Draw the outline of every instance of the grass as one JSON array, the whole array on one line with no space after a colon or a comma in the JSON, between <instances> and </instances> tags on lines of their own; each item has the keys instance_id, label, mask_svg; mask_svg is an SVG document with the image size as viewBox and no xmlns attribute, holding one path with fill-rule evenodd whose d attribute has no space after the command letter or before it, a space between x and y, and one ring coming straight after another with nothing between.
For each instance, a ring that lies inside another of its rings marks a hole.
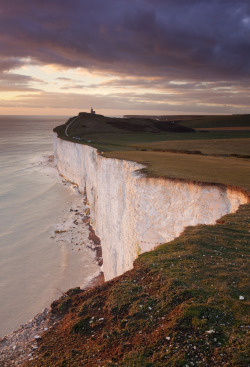
<instances>
[{"instance_id":1,"label":"grass","mask_svg":"<svg viewBox=\"0 0 250 367\"><path fill-rule=\"evenodd\" d=\"M69 366L124 366L158 367L162 366L243 367L250 365L248 332L249 328L249 265L250 223L250 203L240 207L237 213L228 215L220 219L216 225L201 225L186 228L180 237L169 243L161 245L153 251L143 254L135 261L133 269L109 282L84 292L75 289L68 292L52 304L53 312L64 316L56 325L45 333L39 344L34 360L26 363L26 367ZM214 142L215 133L170 133L162 132L154 133L129 131L119 132L110 131L110 126L99 127L103 120L98 120L95 133L89 134L90 126L86 135L82 131L81 142L94 139L90 144L104 151L104 156L134 160L148 165L145 172L149 175L171 177L197 181L221 183L236 186L250 193L249 159L228 157L229 154L248 155L248 138L244 134L240 137L235 132L225 132L228 139L222 138L218 147ZM185 116L186 122L190 124L220 123L225 125L226 117L208 117L207 120ZM198 150L207 155L182 153L178 150ZM152 151L154 149L175 149L177 153ZM236 116L234 119L245 124L249 119ZM70 137L63 137L63 127L57 129L62 138L75 140ZM232 119L228 120L231 125L236 122ZM225 155L223 157L212 156L215 154Z\"/></svg>"},{"instance_id":2,"label":"grass","mask_svg":"<svg viewBox=\"0 0 250 367\"><path fill-rule=\"evenodd\" d=\"M146 144L135 144L135 148L143 148L149 150L157 150L162 151L166 150L183 151L192 152L197 151L203 154L210 155L222 155L226 156L231 155L245 156L250 158L250 138L240 138L224 139L222 138L212 139L211 136L209 140L204 139L200 139L176 140L168 140L148 143Z\"/></svg>"},{"instance_id":3,"label":"grass","mask_svg":"<svg viewBox=\"0 0 250 367\"><path fill-rule=\"evenodd\" d=\"M165 143L174 145L174 142L185 145L189 140L194 144L203 144L215 141L219 142L237 140L242 141L250 139L250 131L246 132L239 131L233 132L224 131L222 132L215 132L203 133L199 132L187 133L157 133L159 134L151 133L100 133L84 135L79 143L89 144L102 151L127 150L138 148L152 149L154 145L160 144ZM249 154L249 149L246 141L245 145L247 151Z\"/></svg>"},{"instance_id":4,"label":"grass","mask_svg":"<svg viewBox=\"0 0 250 367\"><path fill-rule=\"evenodd\" d=\"M104 156L111 158L116 158L135 161L146 165L144 171L147 175L157 177L157 176L170 178L181 179L199 182L218 183L240 187L247 191L250 191L250 160L248 159L215 157L211 156L194 155L175 153L158 152L136 151L116 151L112 152L105 152Z\"/></svg>"},{"instance_id":5,"label":"grass","mask_svg":"<svg viewBox=\"0 0 250 367\"><path fill-rule=\"evenodd\" d=\"M190 127L193 128L209 128L226 127L224 128L233 127L250 127L250 114L246 114L244 115L222 115L200 116L180 116L174 117L174 119L180 121L180 123L184 126Z\"/></svg>"},{"instance_id":6,"label":"grass","mask_svg":"<svg viewBox=\"0 0 250 367\"><path fill-rule=\"evenodd\" d=\"M81 114L68 130L70 137L65 136L65 125L61 125L55 129L59 137L83 144L88 144L103 152L106 157L132 160L146 165L145 174L156 176L187 179L201 182L222 183L241 187L249 191L250 153L250 131L227 131L196 132L192 130L184 130L176 123L170 123L144 119L112 119L99 115ZM250 126L249 115L233 115L231 116L175 116L170 118L190 127L219 126L229 127L234 126ZM232 157L240 157L246 159L238 159Z\"/></svg>"},{"instance_id":7,"label":"grass","mask_svg":"<svg viewBox=\"0 0 250 367\"><path fill-rule=\"evenodd\" d=\"M37 359L28 363L27 366L142 366L184 366L188 365L201 366L247 366L250 362L248 353L249 347L247 336L248 328L247 310L249 305L249 292L247 279L249 274L248 263L250 232L250 205L241 208L237 214L224 216L216 226L204 226L188 227L181 237L150 252L142 255L135 262L134 269L103 285L71 297L71 307L57 326L47 332L39 345Z\"/></svg>"}]
</instances>

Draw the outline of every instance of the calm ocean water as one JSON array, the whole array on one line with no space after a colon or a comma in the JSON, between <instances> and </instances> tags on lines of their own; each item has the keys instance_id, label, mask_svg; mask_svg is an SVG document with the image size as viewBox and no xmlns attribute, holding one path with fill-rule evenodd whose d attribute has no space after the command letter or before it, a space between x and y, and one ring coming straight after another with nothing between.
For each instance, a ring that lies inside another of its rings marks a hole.
<instances>
[{"instance_id":1,"label":"calm ocean water","mask_svg":"<svg viewBox=\"0 0 250 367\"><path fill-rule=\"evenodd\" d=\"M75 219L74 215L84 210L83 198L70 184L63 183L52 163L50 157L53 153L52 142L52 128L66 121L63 117L0 116L0 246L0 337L5 335L31 319L36 313L40 312L55 299L61 296L61 292L73 287L86 285L90 278L99 272L99 268L94 262L94 253L87 249L88 231L82 225L77 227L73 224Z\"/></svg>"}]
</instances>

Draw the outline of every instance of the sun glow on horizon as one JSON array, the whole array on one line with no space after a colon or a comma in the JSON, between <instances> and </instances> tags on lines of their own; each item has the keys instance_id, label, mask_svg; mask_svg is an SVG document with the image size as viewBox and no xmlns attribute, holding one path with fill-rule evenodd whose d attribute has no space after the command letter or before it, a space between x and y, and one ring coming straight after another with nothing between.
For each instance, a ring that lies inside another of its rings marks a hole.
<instances>
[{"instance_id":1,"label":"sun glow on horizon","mask_svg":"<svg viewBox=\"0 0 250 367\"><path fill-rule=\"evenodd\" d=\"M0 114L8 113L25 114L73 115L81 110L88 111L92 105L102 114L114 115L139 114L212 114L238 113L238 106L242 109L241 113L247 113L244 103L234 105L232 97L240 98L240 94L244 95L244 88L238 89L237 85L233 86L203 81L194 83L186 80L167 80L162 77L125 76L97 71L96 73L80 67L75 68L63 67L52 64L35 64L30 58L25 65L14 67L3 75L11 81L6 87L6 91L0 92ZM210 97L211 92L218 94L227 93L229 97L226 103Z\"/></svg>"}]
</instances>

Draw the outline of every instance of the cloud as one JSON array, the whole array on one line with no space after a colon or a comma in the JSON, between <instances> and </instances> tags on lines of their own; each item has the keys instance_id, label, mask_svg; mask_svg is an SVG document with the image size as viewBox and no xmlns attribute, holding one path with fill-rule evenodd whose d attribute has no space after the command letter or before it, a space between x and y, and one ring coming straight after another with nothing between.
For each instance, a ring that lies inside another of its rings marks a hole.
<instances>
[{"instance_id":1,"label":"cloud","mask_svg":"<svg viewBox=\"0 0 250 367\"><path fill-rule=\"evenodd\" d=\"M3 72L8 71L12 69L16 68L23 65L24 62L18 58L14 57L12 57L0 56L0 73Z\"/></svg>"},{"instance_id":2,"label":"cloud","mask_svg":"<svg viewBox=\"0 0 250 367\"><path fill-rule=\"evenodd\" d=\"M0 56L0 91L25 91L29 90L36 91L37 89L32 87L31 84L34 81L43 83L41 80L30 77L32 76L18 74L10 71L14 69L18 68L24 64L24 60L13 57L8 58L4 56Z\"/></svg>"},{"instance_id":3,"label":"cloud","mask_svg":"<svg viewBox=\"0 0 250 367\"><path fill-rule=\"evenodd\" d=\"M136 93L135 95L143 95L141 91L154 91L150 96L157 96L159 102L168 100L177 103L195 103L200 100L202 103L223 104L229 105L231 103L235 105L239 104L244 105L246 110L249 104L250 90L250 86L248 81L239 82L237 81L208 82L200 81L169 81L162 77L163 78L156 78L152 79L148 78L128 78L112 79L101 84L101 86L116 88L119 90L127 90L134 93L139 89L141 94ZM154 92L158 90L158 94ZM145 93L145 95L149 95L149 93Z\"/></svg>"},{"instance_id":4,"label":"cloud","mask_svg":"<svg viewBox=\"0 0 250 367\"><path fill-rule=\"evenodd\" d=\"M38 91L38 89L34 88L29 84L35 80L32 77L23 75L16 74L14 73L13 73L4 72L0 73L0 91Z\"/></svg>"},{"instance_id":5,"label":"cloud","mask_svg":"<svg viewBox=\"0 0 250 367\"><path fill-rule=\"evenodd\" d=\"M101 70L120 75L163 77L168 79L196 81L200 80L213 81L242 79L250 77L250 65L249 61L250 51L250 25L248 20L250 16L250 0L222 0L218 1L192 0L183 1L179 0L111 0L104 2L97 0L38 0L31 2L23 0L10 0L0 4L0 44L1 54L10 59L5 66L11 69L16 60L29 57L37 62L63 65L67 67L84 67L90 70Z\"/></svg>"},{"instance_id":6,"label":"cloud","mask_svg":"<svg viewBox=\"0 0 250 367\"><path fill-rule=\"evenodd\" d=\"M16 97L14 102L8 101L0 101L0 107L30 108L30 112L33 109L51 109L55 110L66 109L78 111L84 111L89 110L90 106L94 106L98 113L105 110L122 111L131 110L140 112L147 110L156 111L156 113L167 113L170 111L175 111L179 113L205 113L225 113L225 106L227 106L227 113L239 113L243 111L247 112L249 106L248 99L243 90L239 95L229 91L228 94L222 93L220 90L215 93L209 88L202 90L188 90L184 88L178 93L178 101L175 94L157 93L112 93L105 95L98 94L92 95L85 93L57 93L41 92L34 94L21 95Z\"/></svg>"},{"instance_id":7,"label":"cloud","mask_svg":"<svg viewBox=\"0 0 250 367\"><path fill-rule=\"evenodd\" d=\"M58 80L66 82L70 82L75 81L73 79L65 77L57 77L56 80Z\"/></svg>"},{"instance_id":8,"label":"cloud","mask_svg":"<svg viewBox=\"0 0 250 367\"><path fill-rule=\"evenodd\" d=\"M59 89L65 90L74 89L83 89L87 87L81 84L71 84L67 86L63 86Z\"/></svg>"}]
</instances>

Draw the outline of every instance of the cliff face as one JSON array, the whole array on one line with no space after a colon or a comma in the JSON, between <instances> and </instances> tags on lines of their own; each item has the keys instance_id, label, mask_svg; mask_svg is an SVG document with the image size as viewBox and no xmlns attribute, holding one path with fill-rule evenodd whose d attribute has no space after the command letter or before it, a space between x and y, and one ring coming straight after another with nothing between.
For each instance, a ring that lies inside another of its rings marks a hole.
<instances>
[{"instance_id":1,"label":"cliff face","mask_svg":"<svg viewBox=\"0 0 250 367\"><path fill-rule=\"evenodd\" d=\"M91 211L91 219L97 235L101 239L103 256L103 269L106 281L121 274L133 267L133 262L140 253L151 250L161 243L167 242L178 236L186 226L200 224L214 224L216 220L228 213L235 212L241 204L247 203L248 199L242 194L232 189L211 185L201 185L190 183L172 181L167 179L147 178L137 171L144 166L137 163L102 157L94 148L59 139L54 132L53 140L56 163L59 171L65 178L77 184L81 192L86 192Z\"/></svg>"}]
</instances>

